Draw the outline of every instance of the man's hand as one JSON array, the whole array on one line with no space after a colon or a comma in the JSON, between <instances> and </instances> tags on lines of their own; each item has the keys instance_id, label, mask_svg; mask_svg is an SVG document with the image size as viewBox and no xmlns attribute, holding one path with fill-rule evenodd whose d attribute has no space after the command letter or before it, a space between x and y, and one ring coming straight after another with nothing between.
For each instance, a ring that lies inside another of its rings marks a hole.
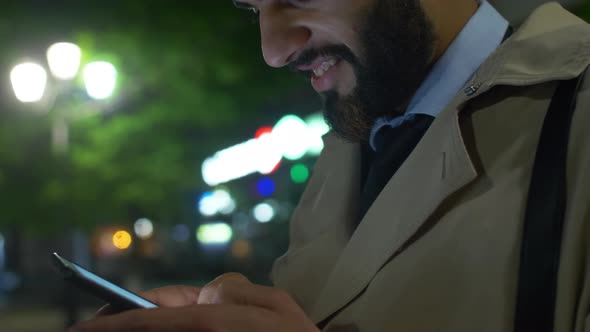
<instances>
[{"instance_id":1,"label":"man's hand","mask_svg":"<svg viewBox=\"0 0 590 332\"><path fill-rule=\"evenodd\" d=\"M162 307L179 307L186 306L198 303L198 300L200 292L200 288L185 286L170 286L151 290L151 291L137 293L138 295ZM120 311L116 311L111 306L107 304L98 311L96 315L98 317L120 313Z\"/></svg>"},{"instance_id":2,"label":"man's hand","mask_svg":"<svg viewBox=\"0 0 590 332\"><path fill-rule=\"evenodd\" d=\"M196 332L201 331L213 332L220 331L227 332L256 331L315 332L319 331L295 302L286 292L275 288L255 285L239 274L227 274L218 278L200 290L195 288L180 286L162 288L140 294L145 298L158 304L161 308L151 309L133 310L113 315L101 317L77 324L71 331L90 332L131 332L135 331L156 332Z\"/></svg>"}]
</instances>

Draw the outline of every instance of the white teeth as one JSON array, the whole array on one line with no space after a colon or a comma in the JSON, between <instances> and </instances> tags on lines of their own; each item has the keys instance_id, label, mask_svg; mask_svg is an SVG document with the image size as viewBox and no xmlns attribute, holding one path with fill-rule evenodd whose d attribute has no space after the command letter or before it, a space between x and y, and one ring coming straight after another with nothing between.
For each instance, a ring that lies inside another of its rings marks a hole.
<instances>
[{"instance_id":1,"label":"white teeth","mask_svg":"<svg viewBox=\"0 0 590 332\"><path fill-rule=\"evenodd\" d=\"M317 68L313 70L314 73L317 78L322 77L330 68L336 64L337 60L335 59L331 59L329 60L324 62Z\"/></svg>"}]
</instances>

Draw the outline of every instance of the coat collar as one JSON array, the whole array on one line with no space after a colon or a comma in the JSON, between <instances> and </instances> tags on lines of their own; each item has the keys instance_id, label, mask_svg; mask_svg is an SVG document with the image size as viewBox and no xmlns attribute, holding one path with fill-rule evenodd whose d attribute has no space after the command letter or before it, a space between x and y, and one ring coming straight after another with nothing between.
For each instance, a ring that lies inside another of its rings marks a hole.
<instances>
[{"instance_id":1,"label":"coat collar","mask_svg":"<svg viewBox=\"0 0 590 332\"><path fill-rule=\"evenodd\" d=\"M559 4L552 2L538 8L511 38L501 45L480 68L464 91L466 101L474 98L486 92L496 85L527 86L557 80L568 80L576 77L584 71L590 61L590 26L581 19L563 9Z\"/></svg>"},{"instance_id":2,"label":"coat collar","mask_svg":"<svg viewBox=\"0 0 590 332\"><path fill-rule=\"evenodd\" d=\"M460 111L469 100L476 98L497 85L523 86L556 80L569 79L580 75L590 62L590 28L586 23L561 8L558 4L551 3L538 8L522 27L484 63L471 82L458 94L447 108L439 115L414 151L389 182L368 212L342 251L309 313L314 322L321 322L361 294L375 275L387 262L400 253L416 236L441 204L453 194L477 178L478 173L465 144L459 121ZM360 146L342 141L332 134L325 138L327 144L326 150L346 145L348 149L359 150ZM359 172L349 175L359 178ZM419 207L414 207L416 201L421 203Z\"/></svg>"}]
</instances>

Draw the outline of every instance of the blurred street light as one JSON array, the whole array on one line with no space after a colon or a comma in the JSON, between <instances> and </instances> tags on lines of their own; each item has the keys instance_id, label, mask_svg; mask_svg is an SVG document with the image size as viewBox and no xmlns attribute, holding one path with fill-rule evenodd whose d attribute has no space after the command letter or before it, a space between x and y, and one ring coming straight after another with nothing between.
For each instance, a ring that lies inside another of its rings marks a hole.
<instances>
[{"instance_id":1,"label":"blurred street light","mask_svg":"<svg viewBox=\"0 0 590 332\"><path fill-rule=\"evenodd\" d=\"M266 203L262 203L257 205L253 208L253 215L256 220L261 223L265 223L269 222L274 218L275 214L275 210L270 204Z\"/></svg>"},{"instance_id":2,"label":"blurred street light","mask_svg":"<svg viewBox=\"0 0 590 332\"><path fill-rule=\"evenodd\" d=\"M290 160L298 160L304 156L310 146L311 139L309 130L306 123L302 119L295 115L286 115L277 122L273 129L272 136L278 146L280 147L283 157Z\"/></svg>"},{"instance_id":3,"label":"blurred street light","mask_svg":"<svg viewBox=\"0 0 590 332\"><path fill-rule=\"evenodd\" d=\"M299 184L304 183L308 180L309 176L309 171L308 167L303 164L295 164L291 169L290 173L292 181Z\"/></svg>"},{"instance_id":4,"label":"blurred street light","mask_svg":"<svg viewBox=\"0 0 590 332\"><path fill-rule=\"evenodd\" d=\"M174 241L179 242L185 242L189 240L190 236L190 230L188 226L184 224L178 224L173 227L172 233L172 237Z\"/></svg>"},{"instance_id":5,"label":"blurred street light","mask_svg":"<svg viewBox=\"0 0 590 332\"><path fill-rule=\"evenodd\" d=\"M137 236L141 239L145 240L150 238L153 235L154 231L154 227L152 221L146 218L141 218L136 221L134 225L134 231Z\"/></svg>"},{"instance_id":6,"label":"blurred street light","mask_svg":"<svg viewBox=\"0 0 590 332\"><path fill-rule=\"evenodd\" d=\"M212 223L200 225L197 231L197 239L201 244L206 245L223 245L229 243L233 235L233 230L228 224L224 223Z\"/></svg>"},{"instance_id":7,"label":"blurred street light","mask_svg":"<svg viewBox=\"0 0 590 332\"><path fill-rule=\"evenodd\" d=\"M13 90L17 99L24 103L31 103L40 101L44 94L47 82L47 72L43 67L35 63L22 63L13 68L10 75Z\"/></svg>"},{"instance_id":8,"label":"blurred street light","mask_svg":"<svg viewBox=\"0 0 590 332\"><path fill-rule=\"evenodd\" d=\"M275 172L279 166L283 158L290 160L297 160L302 158L306 155L313 156L318 156L324 147L322 136L329 132L329 128L320 112L307 117L305 121L295 115L286 115L280 119L269 133L269 127L260 128L257 132L255 138L217 152L203 162L201 170L203 180L210 186L216 186L257 172L264 175Z\"/></svg>"},{"instance_id":9,"label":"blurred street light","mask_svg":"<svg viewBox=\"0 0 590 332\"><path fill-rule=\"evenodd\" d=\"M45 92L48 78L47 72L41 65L34 63L24 63L16 66L11 72L10 77L14 93L18 100L24 103L35 103L41 101ZM79 71L81 62L82 52L78 46L72 43L60 42L50 46L47 51L47 60L52 74L59 81L69 81L75 78ZM86 91L91 98L101 100L112 96L116 87L118 74L116 68L110 62L98 61L87 64L84 69L83 75ZM54 110L52 129L52 151L57 154L66 154L69 149L69 130L68 115L62 109L68 108L55 106L71 91L71 85L67 84L51 90L56 92L51 98L53 105L48 107Z\"/></svg>"},{"instance_id":10,"label":"blurred street light","mask_svg":"<svg viewBox=\"0 0 590 332\"><path fill-rule=\"evenodd\" d=\"M102 100L111 97L116 87L117 75L117 70L112 63L101 61L93 62L85 66L83 74L86 90L89 96L94 99Z\"/></svg>"},{"instance_id":11,"label":"blurred street light","mask_svg":"<svg viewBox=\"0 0 590 332\"><path fill-rule=\"evenodd\" d=\"M236 208L236 202L227 190L219 189L212 192L207 192L202 195L200 199L198 204L199 208L199 212L204 216L209 217L213 216L219 213L223 214L228 215L234 212Z\"/></svg>"},{"instance_id":12,"label":"blurred street light","mask_svg":"<svg viewBox=\"0 0 590 332\"><path fill-rule=\"evenodd\" d=\"M132 243L132 239L131 234L130 234L126 231L122 230L119 230L113 235L112 240L114 246L119 249L122 250L128 249L131 245Z\"/></svg>"},{"instance_id":13,"label":"blurred street light","mask_svg":"<svg viewBox=\"0 0 590 332\"><path fill-rule=\"evenodd\" d=\"M47 52L47 58L50 69L53 75L60 80L72 80L77 74L80 66L81 58L81 50L77 45L70 43L62 42L51 45Z\"/></svg>"},{"instance_id":14,"label":"blurred street light","mask_svg":"<svg viewBox=\"0 0 590 332\"><path fill-rule=\"evenodd\" d=\"M274 181L270 178L261 178L257 183L257 190L259 194L260 195L264 197L269 197L273 195L276 190L276 186Z\"/></svg>"},{"instance_id":15,"label":"blurred street light","mask_svg":"<svg viewBox=\"0 0 590 332\"><path fill-rule=\"evenodd\" d=\"M304 119L310 132L311 132L309 145L308 154L314 156L319 156L324 147L322 136L329 132L330 128L326 122L322 113L315 113Z\"/></svg>"},{"instance_id":16,"label":"blurred street light","mask_svg":"<svg viewBox=\"0 0 590 332\"><path fill-rule=\"evenodd\" d=\"M233 243L231 249L232 255L237 258L243 259L249 257L251 254L251 245L249 241L241 239L243 240L238 240Z\"/></svg>"}]
</instances>

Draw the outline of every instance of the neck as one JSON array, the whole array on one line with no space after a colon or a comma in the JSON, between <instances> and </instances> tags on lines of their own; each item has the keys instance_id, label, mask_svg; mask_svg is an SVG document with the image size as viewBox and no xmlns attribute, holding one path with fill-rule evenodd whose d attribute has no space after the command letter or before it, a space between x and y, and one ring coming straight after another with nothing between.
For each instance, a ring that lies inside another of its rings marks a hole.
<instances>
[{"instance_id":1,"label":"neck","mask_svg":"<svg viewBox=\"0 0 590 332\"><path fill-rule=\"evenodd\" d=\"M437 42L433 56L433 63L437 61L446 51L447 49L478 9L479 3L475 0L451 0L447 1L433 0L422 0L425 9L432 22L433 27L437 34Z\"/></svg>"}]
</instances>

